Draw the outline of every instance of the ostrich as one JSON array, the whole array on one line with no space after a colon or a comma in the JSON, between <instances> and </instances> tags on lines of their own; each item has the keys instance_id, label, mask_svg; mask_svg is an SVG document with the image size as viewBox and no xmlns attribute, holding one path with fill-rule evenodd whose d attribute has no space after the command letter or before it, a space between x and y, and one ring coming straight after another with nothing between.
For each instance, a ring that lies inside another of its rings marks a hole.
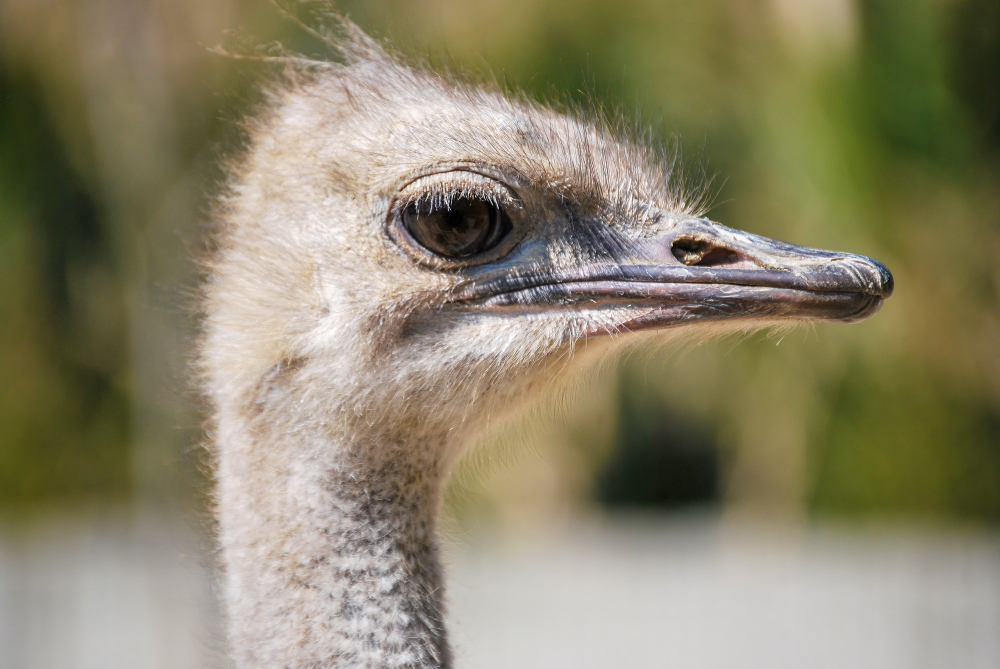
<instances>
[{"instance_id":1,"label":"ostrich","mask_svg":"<svg viewBox=\"0 0 1000 669\"><path fill-rule=\"evenodd\" d=\"M457 459L481 433L538 403L587 368L624 347L650 339L815 320L853 322L872 316L892 291L892 276L882 264L865 257L803 248L730 229L703 218L697 197L684 191L669 159L599 118L564 113L407 62L344 18L337 20L336 63L276 56L288 66L265 111L248 124L249 144L238 161L230 161L228 185L217 206L218 246L206 283L201 365L204 390L212 405L217 510L234 667L442 668L452 666L444 626L442 575L434 533L443 488Z\"/></svg>"}]
</instances>

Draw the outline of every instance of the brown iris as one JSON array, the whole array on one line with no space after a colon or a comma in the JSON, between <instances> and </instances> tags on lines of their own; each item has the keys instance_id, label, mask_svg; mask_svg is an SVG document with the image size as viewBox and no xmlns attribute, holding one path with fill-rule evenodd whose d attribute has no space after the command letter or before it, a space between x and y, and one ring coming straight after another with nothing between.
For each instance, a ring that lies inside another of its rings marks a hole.
<instances>
[{"instance_id":1,"label":"brown iris","mask_svg":"<svg viewBox=\"0 0 1000 669\"><path fill-rule=\"evenodd\" d=\"M482 253L495 247L509 231L510 224L502 209L490 202L480 198L459 197L446 204L414 203L407 206L402 215L403 226L414 240L429 251L448 258L464 258Z\"/></svg>"}]
</instances>

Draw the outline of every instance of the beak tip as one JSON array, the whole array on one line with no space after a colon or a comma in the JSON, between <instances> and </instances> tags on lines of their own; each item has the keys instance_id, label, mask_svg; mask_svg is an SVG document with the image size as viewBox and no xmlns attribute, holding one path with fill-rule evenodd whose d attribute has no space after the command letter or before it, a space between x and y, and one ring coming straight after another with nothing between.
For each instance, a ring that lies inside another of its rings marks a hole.
<instances>
[{"instance_id":1,"label":"beak tip","mask_svg":"<svg viewBox=\"0 0 1000 669\"><path fill-rule=\"evenodd\" d=\"M884 297L887 298L891 296L894 290L894 279L892 274L884 264L878 262L878 266L882 275L884 283Z\"/></svg>"},{"instance_id":2,"label":"beak tip","mask_svg":"<svg viewBox=\"0 0 1000 669\"><path fill-rule=\"evenodd\" d=\"M891 296L894 291L894 279L892 274L886 265L879 261L872 258L863 257L863 259L874 271L875 278L873 287L878 297L885 299Z\"/></svg>"}]
</instances>

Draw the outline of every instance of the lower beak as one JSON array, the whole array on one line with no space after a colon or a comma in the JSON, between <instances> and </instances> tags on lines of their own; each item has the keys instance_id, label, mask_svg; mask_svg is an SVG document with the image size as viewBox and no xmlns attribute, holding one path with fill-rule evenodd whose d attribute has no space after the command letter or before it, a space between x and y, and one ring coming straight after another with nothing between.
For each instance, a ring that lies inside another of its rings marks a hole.
<instances>
[{"instance_id":1,"label":"lower beak","mask_svg":"<svg viewBox=\"0 0 1000 669\"><path fill-rule=\"evenodd\" d=\"M704 219L682 219L663 236L637 242L627 262L604 262L562 270L498 278L466 285L467 299L486 307L537 310L623 307L636 309L637 315L617 326L614 331L671 327L699 321L747 320L764 321L809 320L856 322L874 315L893 290L893 276L881 262L863 256L805 248L738 231Z\"/></svg>"}]
</instances>

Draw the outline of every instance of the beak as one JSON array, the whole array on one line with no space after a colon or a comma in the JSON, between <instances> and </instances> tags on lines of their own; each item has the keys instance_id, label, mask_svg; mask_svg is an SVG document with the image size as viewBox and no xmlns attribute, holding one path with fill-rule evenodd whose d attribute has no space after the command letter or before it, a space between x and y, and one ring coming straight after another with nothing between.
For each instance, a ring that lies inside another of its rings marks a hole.
<instances>
[{"instance_id":1,"label":"beak","mask_svg":"<svg viewBox=\"0 0 1000 669\"><path fill-rule=\"evenodd\" d=\"M748 320L771 322L793 320L856 322L874 315L893 290L893 277L884 264L863 256L805 248L738 231L705 219L689 218L680 220L662 236L630 243L627 262L599 262L570 269L501 276L462 285L462 301L497 310L549 311L553 309L635 308L637 315L614 327L614 332L662 328L707 321Z\"/></svg>"}]
</instances>

